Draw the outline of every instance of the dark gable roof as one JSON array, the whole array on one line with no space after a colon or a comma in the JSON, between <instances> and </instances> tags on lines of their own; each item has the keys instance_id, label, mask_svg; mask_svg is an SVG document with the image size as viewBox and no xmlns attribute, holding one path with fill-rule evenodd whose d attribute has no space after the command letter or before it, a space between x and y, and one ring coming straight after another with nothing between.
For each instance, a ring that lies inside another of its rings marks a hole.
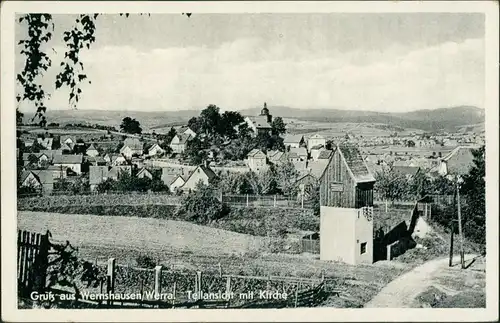
<instances>
[{"instance_id":1,"label":"dark gable roof","mask_svg":"<svg viewBox=\"0 0 500 323\"><path fill-rule=\"evenodd\" d=\"M318 159L329 159L333 152L332 150L324 150L319 153Z\"/></svg>"},{"instance_id":2,"label":"dark gable roof","mask_svg":"<svg viewBox=\"0 0 500 323\"><path fill-rule=\"evenodd\" d=\"M393 166L392 169L392 171L405 175L409 175L414 176L419 172L420 168L421 167L411 166Z\"/></svg>"},{"instance_id":3,"label":"dark gable roof","mask_svg":"<svg viewBox=\"0 0 500 323\"><path fill-rule=\"evenodd\" d=\"M201 168L208 177L209 181L210 181L217 178L218 177L213 170L210 167L203 165L198 166Z\"/></svg>"},{"instance_id":4,"label":"dark gable roof","mask_svg":"<svg viewBox=\"0 0 500 323\"><path fill-rule=\"evenodd\" d=\"M253 157L266 158L266 154L264 154L261 150L257 149L253 149L248 153L247 157Z\"/></svg>"},{"instance_id":5,"label":"dark gable roof","mask_svg":"<svg viewBox=\"0 0 500 323\"><path fill-rule=\"evenodd\" d=\"M346 144L340 144L338 148L346 163L348 167L356 182L375 182L375 179L368 169L364 161L358 148L352 145Z\"/></svg>"},{"instance_id":6,"label":"dark gable roof","mask_svg":"<svg viewBox=\"0 0 500 323\"><path fill-rule=\"evenodd\" d=\"M40 182L39 178L33 173L30 171L26 170L22 172L21 177L21 183L25 183L24 182L28 177L31 173L35 177L38 182Z\"/></svg>"},{"instance_id":7,"label":"dark gable roof","mask_svg":"<svg viewBox=\"0 0 500 323\"><path fill-rule=\"evenodd\" d=\"M83 161L83 155L79 154L81 155L54 155L53 162L53 164L81 164Z\"/></svg>"}]
</instances>

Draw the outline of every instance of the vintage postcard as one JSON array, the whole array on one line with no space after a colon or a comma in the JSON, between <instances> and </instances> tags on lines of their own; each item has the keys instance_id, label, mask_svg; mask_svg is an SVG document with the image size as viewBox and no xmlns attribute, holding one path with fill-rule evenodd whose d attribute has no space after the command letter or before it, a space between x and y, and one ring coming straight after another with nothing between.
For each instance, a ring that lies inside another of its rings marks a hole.
<instances>
[{"instance_id":1,"label":"vintage postcard","mask_svg":"<svg viewBox=\"0 0 500 323\"><path fill-rule=\"evenodd\" d=\"M174 322L355 321L496 321L498 316L498 2L152 2L5 2L1 6L2 319L6 321L170 321Z\"/></svg>"}]
</instances>

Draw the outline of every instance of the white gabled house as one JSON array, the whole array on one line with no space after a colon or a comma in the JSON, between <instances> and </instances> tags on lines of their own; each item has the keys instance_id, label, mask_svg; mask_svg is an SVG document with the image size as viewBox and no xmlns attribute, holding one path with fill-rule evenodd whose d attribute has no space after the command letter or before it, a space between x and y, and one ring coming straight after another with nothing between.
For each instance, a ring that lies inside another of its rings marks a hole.
<instances>
[{"instance_id":1,"label":"white gabled house","mask_svg":"<svg viewBox=\"0 0 500 323\"><path fill-rule=\"evenodd\" d=\"M149 147L148 151L148 155L151 157L160 155L164 153L165 151L163 148L162 149L158 143L154 143L151 147Z\"/></svg>"}]
</instances>

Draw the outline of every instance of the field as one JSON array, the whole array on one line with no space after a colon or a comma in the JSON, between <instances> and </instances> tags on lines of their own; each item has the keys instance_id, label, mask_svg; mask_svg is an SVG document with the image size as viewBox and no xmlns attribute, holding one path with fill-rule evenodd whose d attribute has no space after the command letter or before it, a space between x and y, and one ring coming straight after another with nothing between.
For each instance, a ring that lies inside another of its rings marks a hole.
<instances>
[{"instance_id":1,"label":"field","mask_svg":"<svg viewBox=\"0 0 500 323\"><path fill-rule=\"evenodd\" d=\"M178 221L128 217L80 215L70 215L20 211L18 215L18 228L39 232L51 229L53 241L63 241L68 240L79 249L81 257L103 263L110 257L114 257L119 265L134 265L137 255L146 254L166 266L189 270L216 271L219 262L225 273L248 275L274 275L278 276L319 277L331 278L338 281L339 286L348 290L339 297L333 295L325 302L324 306L345 307L360 307L390 281L403 272L409 269L410 265L393 262L379 262L373 265L353 266L341 263L319 261L317 255L304 254L300 255L270 254L265 249L267 238L235 233Z\"/></svg>"}]
</instances>

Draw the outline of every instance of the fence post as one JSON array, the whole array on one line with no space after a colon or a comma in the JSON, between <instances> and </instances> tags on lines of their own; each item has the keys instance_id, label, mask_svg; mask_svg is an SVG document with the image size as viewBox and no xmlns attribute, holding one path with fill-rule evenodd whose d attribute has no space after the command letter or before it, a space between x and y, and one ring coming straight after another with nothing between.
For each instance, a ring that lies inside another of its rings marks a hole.
<instances>
[{"instance_id":1,"label":"fence post","mask_svg":"<svg viewBox=\"0 0 500 323\"><path fill-rule=\"evenodd\" d=\"M218 264L219 273L219 277L222 277L222 269L220 261Z\"/></svg>"},{"instance_id":2,"label":"fence post","mask_svg":"<svg viewBox=\"0 0 500 323\"><path fill-rule=\"evenodd\" d=\"M429 220L432 220L432 204L429 204Z\"/></svg>"},{"instance_id":3,"label":"fence post","mask_svg":"<svg viewBox=\"0 0 500 323\"><path fill-rule=\"evenodd\" d=\"M387 245L386 248L386 255L387 253L386 258L387 260L391 260L391 245Z\"/></svg>"},{"instance_id":4,"label":"fence post","mask_svg":"<svg viewBox=\"0 0 500 323\"><path fill-rule=\"evenodd\" d=\"M155 279L154 286L155 298L158 299L159 299L161 291L161 284L162 266L160 265L155 267Z\"/></svg>"},{"instance_id":5,"label":"fence post","mask_svg":"<svg viewBox=\"0 0 500 323\"><path fill-rule=\"evenodd\" d=\"M274 196L274 207L276 207L276 193Z\"/></svg>"},{"instance_id":6,"label":"fence post","mask_svg":"<svg viewBox=\"0 0 500 323\"><path fill-rule=\"evenodd\" d=\"M172 290L173 297L172 304L172 308L174 308L176 297L176 280L174 280L173 287L173 292Z\"/></svg>"},{"instance_id":7,"label":"fence post","mask_svg":"<svg viewBox=\"0 0 500 323\"><path fill-rule=\"evenodd\" d=\"M246 195L246 205L248 208L249 204L249 198L247 193Z\"/></svg>"},{"instance_id":8,"label":"fence post","mask_svg":"<svg viewBox=\"0 0 500 323\"><path fill-rule=\"evenodd\" d=\"M388 210L388 202L386 198L385 203L385 211L387 214Z\"/></svg>"},{"instance_id":9,"label":"fence post","mask_svg":"<svg viewBox=\"0 0 500 323\"><path fill-rule=\"evenodd\" d=\"M108 259L107 278L107 294L114 293L115 281L115 268L116 270L115 264L116 266L115 258L110 258ZM108 301L108 305L111 305L113 301L109 300Z\"/></svg>"},{"instance_id":10,"label":"fence post","mask_svg":"<svg viewBox=\"0 0 500 323\"><path fill-rule=\"evenodd\" d=\"M201 297L202 287L201 289L202 285L202 273L201 271L197 271L197 275L198 289L199 293L200 291L200 295Z\"/></svg>"},{"instance_id":11,"label":"fence post","mask_svg":"<svg viewBox=\"0 0 500 323\"><path fill-rule=\"evenodd\" d=\"M295 293L295 303L294 305L295 309L297 307L298 299L298 294L299 286L297 283Z\"/></svg>"},{"instance_id":12,"label":"fence post","mask_svg":"<svg viewBox=\"0 0 500 323\"><path fill-rule=\"evenodd\" d=\"M229 307L230 302L231 298L230 294L231 292L231 277L229 276L227 276L226 281L226 294L227 300L226 307Z\"/></svg>"}]
</instances>

